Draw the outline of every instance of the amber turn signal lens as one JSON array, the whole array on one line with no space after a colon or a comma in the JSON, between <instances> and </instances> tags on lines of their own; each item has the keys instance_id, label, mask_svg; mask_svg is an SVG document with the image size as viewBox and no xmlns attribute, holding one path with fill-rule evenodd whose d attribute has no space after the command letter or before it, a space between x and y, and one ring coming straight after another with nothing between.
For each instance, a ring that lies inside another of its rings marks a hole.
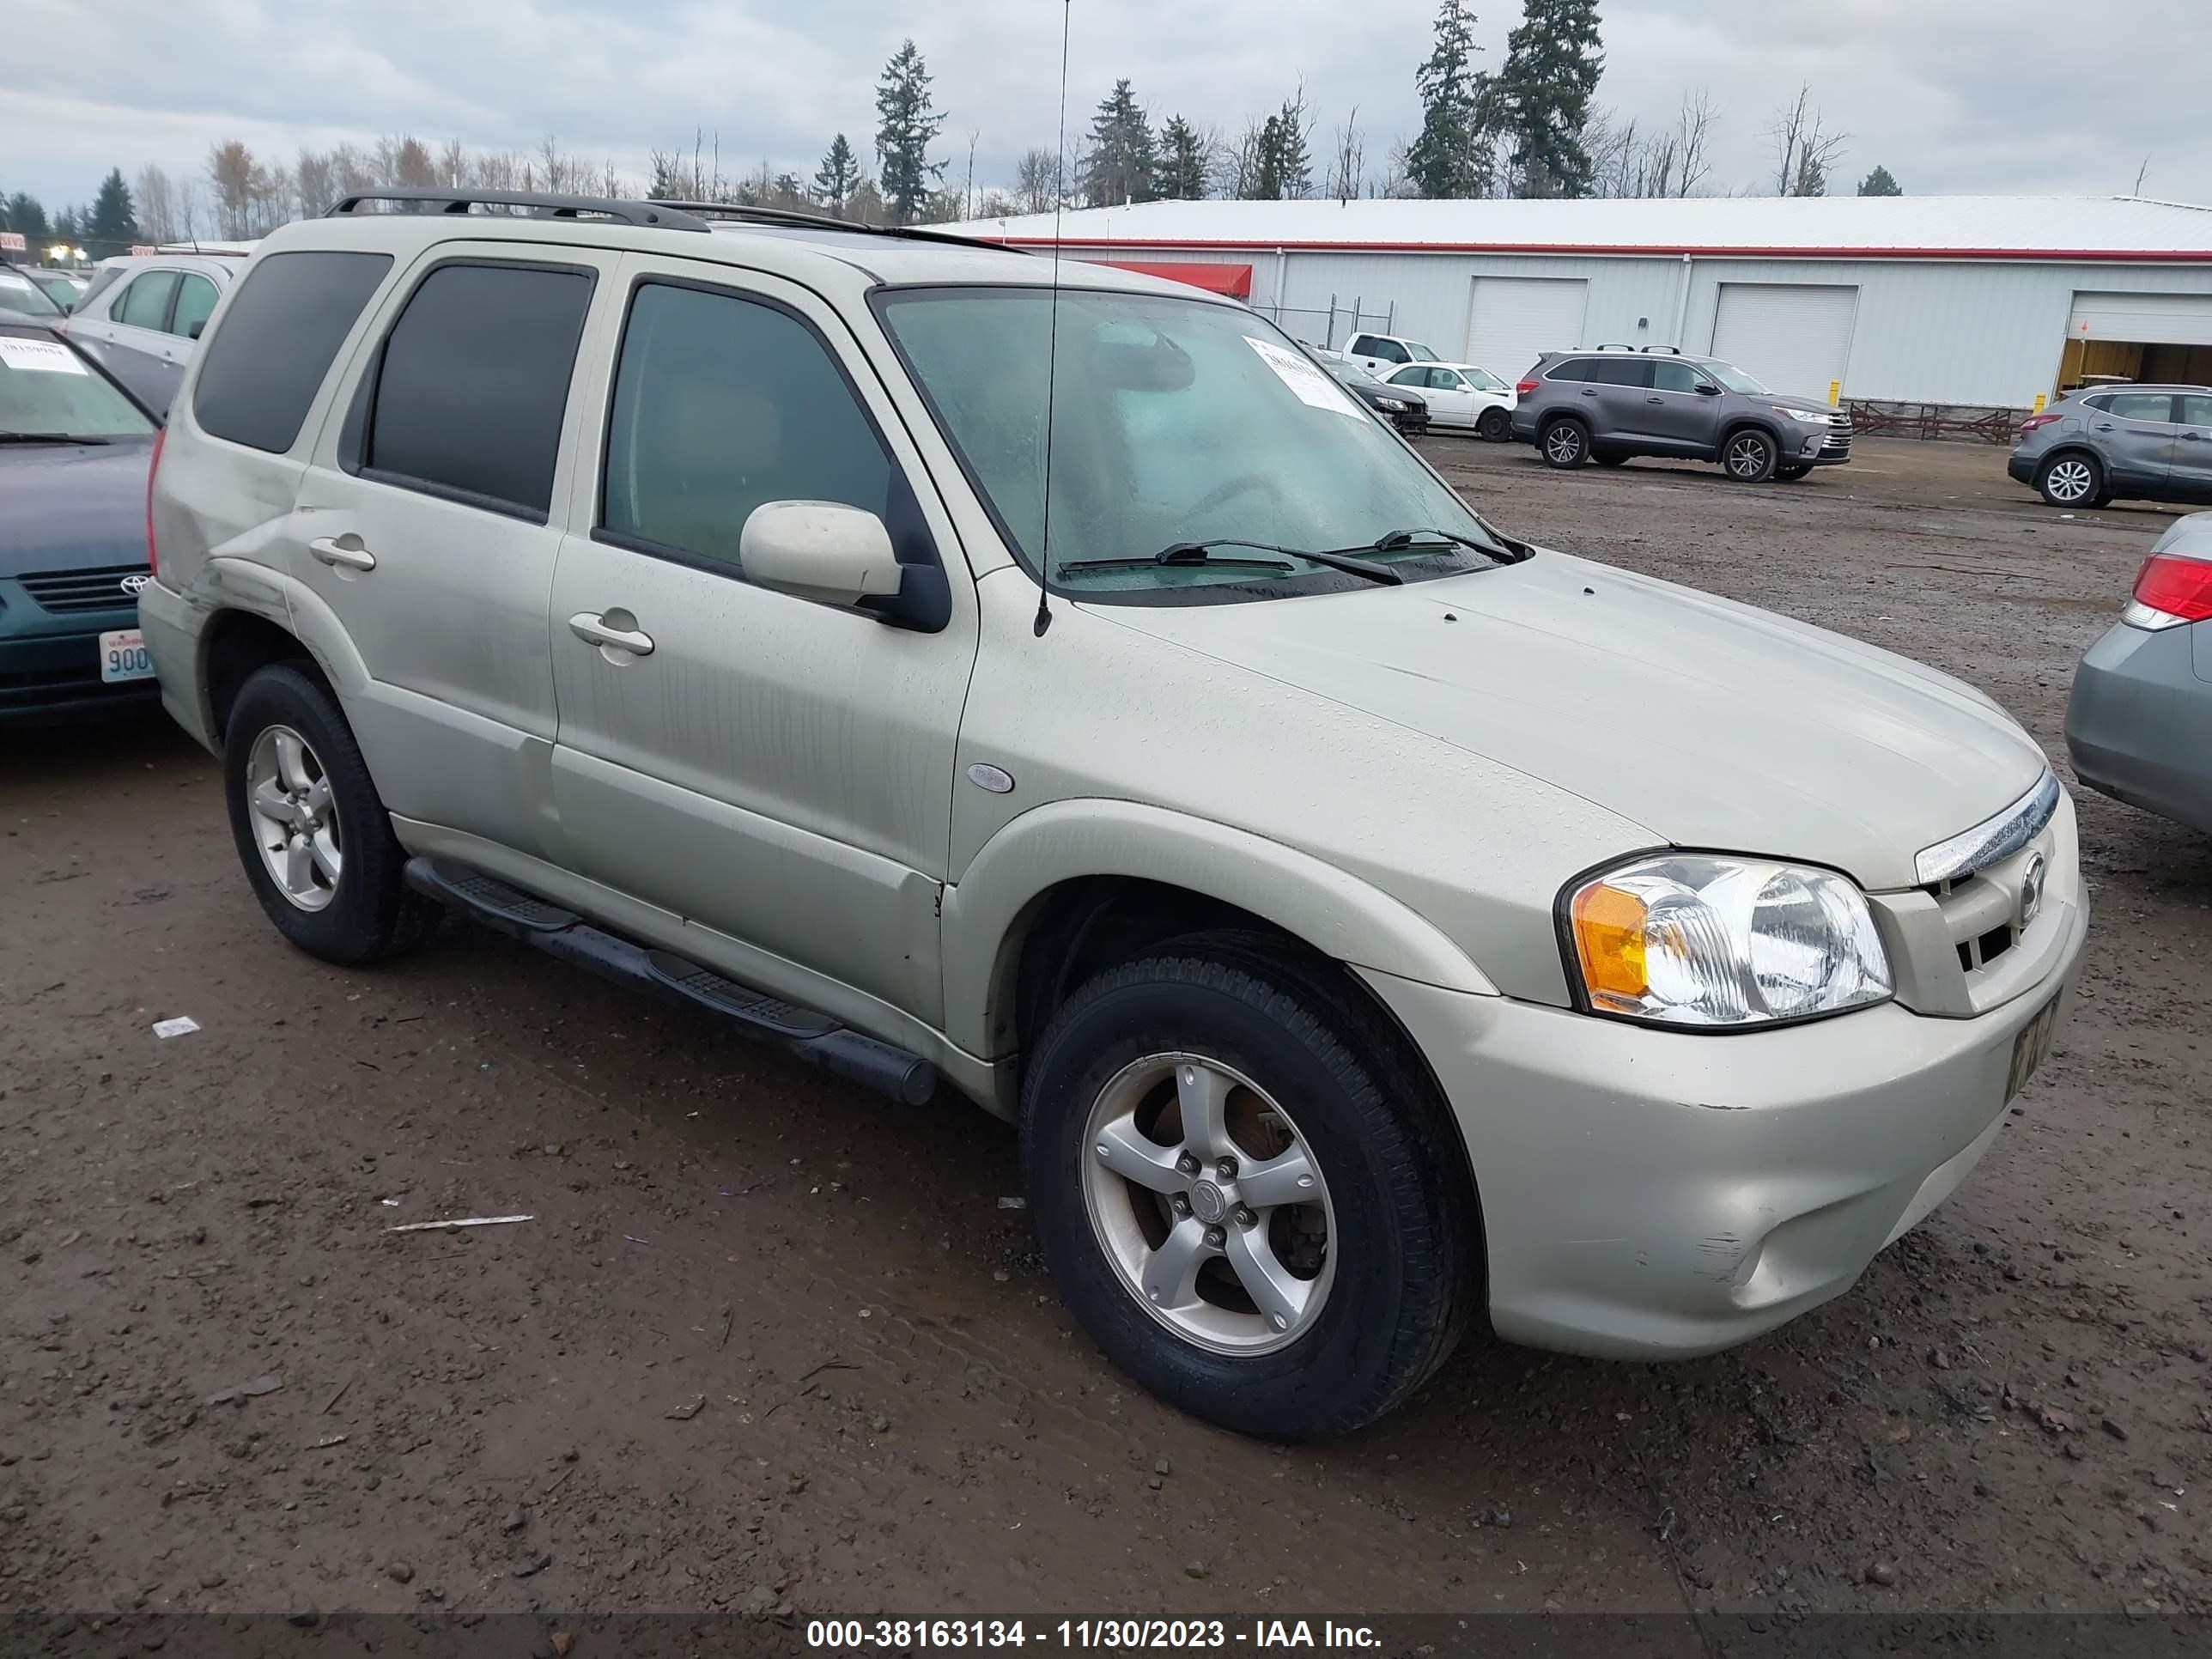
<instances>
[{"instance_id":1,"label":"amber turn signal lens","mask_svg":"<svg viewBox=\"0 0 2212 1659\"><path fill-rule=\"evenodd\" d=\"M1632 1001L1648 994L1644 933L1647 913L1644 902L1631 893L1597 883L1579 891L1572 901L1571 923L1585 986L1594 1000L1616 997Z\"/></svg>"}]
</instances>

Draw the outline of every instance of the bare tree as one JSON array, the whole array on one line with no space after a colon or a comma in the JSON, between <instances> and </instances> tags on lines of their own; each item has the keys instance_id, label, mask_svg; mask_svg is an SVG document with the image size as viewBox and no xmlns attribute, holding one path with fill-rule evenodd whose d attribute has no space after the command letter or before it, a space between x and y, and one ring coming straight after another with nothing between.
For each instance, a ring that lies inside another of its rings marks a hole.
<instances>
[{"instance_id":1,"label":"bare tree","mask_svg":"<svg viewBox=\"0 0 2212 1659\"><path fill-rule=\"evenodd\" d=\"M1821 112L1810 103L1809 83L1802 83L1792 104L1777 109L1767 131L1775 154L1775 195L1808 197L1826 195L1828 174L1841 155L1849 134L1828 132L1823 126Z\"/></svg>"},{"instance_id":2,"label":"bare tree","mask_svg":"<svg viewBox=\"0 0 2212 1659\"><path fill-rule=\"evenodd\" d=\"M191 174L183 174L175 182L174 196L176 212L176 240L193 242L203 231L213 234L208 198L200 179Z\"/></svg>"},{"instance_id":3,"label":"bare tree","mask_svg":"<svg viewBox=\"0 0 2212 1659\"><path fill-rule=\"evenodd\" d=\"M447 188L456 188L466 182L468 173L468 161L465 148L458 138L452 138L446 143L439 153L436 166L439 184Z\"/></svg>"},{"instance_id":4,"label":"bare tree","mask_svg":"<svg viewBox=\"0 0 2212 1659\"><path fill-rule=\"evenodd\" d=\"M1594 193L1601 197L1627 198L1686 197L1698 191L1710 174L1709 143L1713 116L1707 94L1702 91L1686 95L1673 127L1658 134L1640 133L1635 122L1594 107L1580 135L1580 142L1592 162Z\"/></svg>"},{"instance_id":5,"label":"bare tree","mask_svg":"<svg viewBox=\"0 0 2212 1659\"><path fill-rule=\"evenodd\" d=\"M241 141L231 140L211 146L206 169L215 194L216 226L223 237L241 240L252 234L249 228L254 210L253 176L257 167L251 152Z\"/></svg>"},{"instance_id":6,"label":"bare tree","mask_svg":"<svg viewBox=\"0 0 2212 1659\"><path fill-rule=\"evenodd\" d=\"M1020 212L1034 214L1050 212L1055 204L1059 188L1057 177L1058 160L1053 150L1034 147L1024 152L1017 162L1013 197Z\"/></svg>"},{"instance_id":7,"label":"bare tree","mask_svg":"<svg viewBox=\"0 0 2212 1659\"><path fill-rule=\"evenodd\" d=\"M157 244L177 240L180 230L175 191L167 173L159 165L149 164L139 170L135 182L134 200L137 216L143 239L149 243Z\"/></svg>"},{"instance_id":8,"label":"bare tree","mask_svg":"<svg viewBox=\"0 0 2212 1659\"><path fill-rule=\"evenodd\" d=\"M339 198L336 167L333 156L302 147L294 169L294 179L300 210L303 217L318 217L328 211Z\"/></svg>"},{"instance_id":9,"label":"bare tree","mask_svg":"<svg viewBox=\"0 0 2212 1659\"><path fill-rule=\"evenodd\" d=\"M352 195L377 187L381 181L376 177L374 159L350 143L342 143L330 154L338 195Z\"/></svg>"},{"instance_id":10,"label":"bare tree","mask_svg":"<svg viewBox=\"0 0 2212 1659\"><path fill-rule=\"evenodd\" d=\"M1221 179L1224 195L1231 199L1246 199L1257 190L1269 140L1268 125L1273 117L1249 117L1234 140L1225 143Z\"/></svg>"},{"instance_id":11,"label":"bare tree","mask_svg":"<svg viewBox=\"0 0 2212 1659\"><path fill-rule=\"evenodd\" d=\"M1362 195L1365 181L1364 135L1357 122L1358 106L1354 105L1337 131L1326 194L1345 202Z\"/></svg>"}]
</instances>

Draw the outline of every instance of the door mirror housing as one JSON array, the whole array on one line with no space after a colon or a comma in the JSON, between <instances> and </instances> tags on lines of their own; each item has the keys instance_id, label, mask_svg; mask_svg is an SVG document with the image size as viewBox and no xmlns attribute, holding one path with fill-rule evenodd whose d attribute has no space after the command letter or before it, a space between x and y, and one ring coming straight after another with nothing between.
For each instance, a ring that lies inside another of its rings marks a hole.
<instances>
[{"instance_id":1,"label":"door mirror housing","mask_svg":"<svg viewBox=\"0 0 2212 1659\"><path fill-rule=\"evenodd\" d=\"M1713 396L1721 395L1723 390L1718 384L1708 380L1700 379L1696 383L1696 390L1701 394Z\"/></svg>"},{"instance_id":2,"label":"door mirror housing","mask_svg":"<svg viewBox=\"0 0 2212 1659\"><path fill-rule=\"evenodd\" d=\"M900 593L903 574L884 522L874 514L845 505L821 501L785 501L763 503L748 516L739 536L739 562L746 579L756 585L828 605L857 607L870 599L884 599Z\"/></svg>"}]
</instances>

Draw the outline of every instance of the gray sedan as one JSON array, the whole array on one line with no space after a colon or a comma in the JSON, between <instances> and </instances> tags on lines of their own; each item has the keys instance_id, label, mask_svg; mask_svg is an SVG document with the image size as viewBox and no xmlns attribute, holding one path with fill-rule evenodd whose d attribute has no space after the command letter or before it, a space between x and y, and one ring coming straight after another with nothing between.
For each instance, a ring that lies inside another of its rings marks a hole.
<instances>
[{"instance_id":1,"label":"gray sedan","mask_svg":"<svg viewBox=\"0 0 2212 1659\"><path fill-rule=\"evenodd\" d=\"M2069 753L2081 781L2115 798L2193 828L2212 833L2212 512L2181 518L2160 538L2142 567L2120 620L2088 649L2077 670L2065 727Z\"/></svg>"}]
</instances>

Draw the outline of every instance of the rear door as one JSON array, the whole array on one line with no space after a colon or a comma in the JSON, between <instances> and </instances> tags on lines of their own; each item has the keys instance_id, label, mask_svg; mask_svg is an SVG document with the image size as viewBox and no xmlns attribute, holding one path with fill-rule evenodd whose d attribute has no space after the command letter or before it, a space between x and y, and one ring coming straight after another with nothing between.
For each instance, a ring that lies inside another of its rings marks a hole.
<instances>
[{"instance_id":1,"label":"rear door","mask_svg":"<svg viewBox=\"0 0 2212 1659\"><path fill-rule=\"evenodd\" d=\"M2176 497L2197 502L2212 502L2212 392L2181 394L2178 399L2178 420L2168 484Z\"/></svg>"},{"instance_id":2,"label":"rear door","mask_svg":"<svg viewBox=\"0 0 2212 1659\"><path fill-rule=\"evenodd\" d=\"M1652 387L1651 360L1626 352L1584 359L1588 378L1582 400L1592 419L1594 443L1602 446L1610 441L1625 441L1640 445L1654 442L1652 412L1648 401Z\"/></svg>"},{"instance_id":3,"label":"rear door","mask_svg":"<svg viewBox=\"0 0 2212 1659\"><path fill-rule=\"evenodd\" d=\"M1455 369L1431 365L1425 372L1426 388L1423 394L1430 404L1432 422L1458 428L1473 428L1477 416L1477 399Z\"/></svg>"},{"instance_id":4,"label":"rear door","mask_svg":"<svg viewBox=\"0 0 2212 1659\"><path fill-rule=\"evenodd\" d=\"M2123 494L2138 492L2154 494L2166 489L2172 469L2178 435L2172 393L2114 392L2101 400L2102 407L2088 422L2089 436L2103 459L2109 484Z\"/></svg>"},{"instance_id":5,"label":"rear door","mask_svg":"<svg viewBox=\"0 0 2212 1659\"><path fill-rule=\"evenodd\" d=\"M553 596L554 671L561 716L553 784L563 836L576 871L769 953L765 988L819 996L789 973L793 963L935 1024L941 1013L936 904L947 869L957 723L977 648L974 590L949 519L890 400L836 311L809 290L761 272L633 254L612 380L592 388L570 535L562 546ZM866 612L752 586L738 561L739 537L753 509L780 499L838 501L881 516L911 586L942 580L950 593L943 627L933 632L887 626ZM594 629L617 629L638 647L613 648L589 636Z\"/></svg>"},{"instance_id":6,"label":"rear door","mask_svg":"<svg viewBox=\"0 0 2212 1659\"><path fill-rule=\"evenodd\" d=\"M184 272L171 267L149 267L140 270L109 295L104 312L70 320L70 333L135 394L159 413L166 411L181 374L167 331Z\"/></svg>"},{"instance_id":7,"label":"rear door","mask_svg":"<svg viewBox=\"0 0 2212 1659\"><path fill-rule=\"evenodd\" d=\"M397 814L463 831L549 860L560 857L550 805L550 753L556 726L548 610L568 483L563 441L583 329L618 256L592 249L503 242L437 244L388 294L373 325L356 349L345 400L328 422L300 497L295 574L337 620L360 657L369 684L348 711L369 754L387 805Z\"/></svg>"}]
</instances>

